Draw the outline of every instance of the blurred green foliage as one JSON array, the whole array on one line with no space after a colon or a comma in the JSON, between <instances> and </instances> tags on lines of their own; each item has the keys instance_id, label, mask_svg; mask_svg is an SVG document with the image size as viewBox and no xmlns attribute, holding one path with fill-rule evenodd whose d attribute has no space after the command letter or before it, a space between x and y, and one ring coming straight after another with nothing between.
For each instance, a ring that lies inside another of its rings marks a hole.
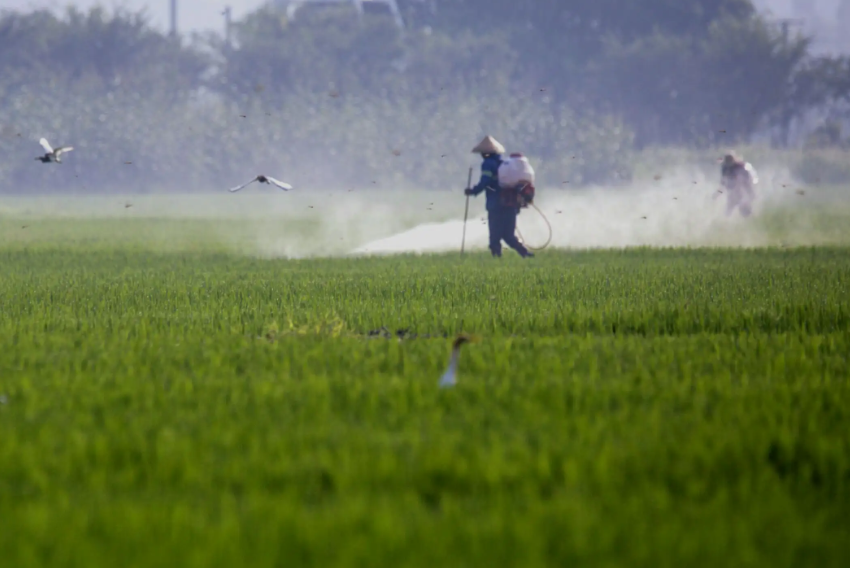
<instances>
[{"instance_id":1,"label":"blurred green foliage","mask_svg":"<svg viewBox=\"0 0 850 568\"><path fill-rule=\"evenodd\" d=\"M303 8L292 22L280 11L266 6L235 23L231 42L215 34L174 39L154 29L143 14L119 8L0 14L0 192L43 190L53 191L148 190L155 188L206 190L264 169L303 186L325 185L455 187L470 161L468 148L486 132L537 160L545 184L568 177L577 184L615 182L631 178L633 148L655 143L706 147L745 140L758 129L771 128L782 142L792 122L809 110L845 100L850 89L846 59L811 57L807 38L786 34L756 14L747 0L655 0L638 4L622 0L525 3L477 0L400 2L408 27L402 34L390 18L372 14L358 19L350 7ZM78 148L61 168L34 163L39 137Z\"/></svg>"},{"instance_id":2,"label":"blurred green foliage","mask_svg":"<svg viewBox=\"0 0 850 568\"><path fill-rule=\"evenodd\" d=\"M55 242L47 247L0 249L0 551L7 566L316 566L549 566L570 563L646 566L843 566L847 556L850 392L847 388L850 260L847 249L545 252L531 265L511 256L497 265L484 255L261 262L208 249L167 254L115 246L94 250ZM458 387L448 392L436 387L448 357L449 339L371 340L366 333L381 326L440 335L464 330L481 336L461 356Z\"/></svg>"}]
</instances>

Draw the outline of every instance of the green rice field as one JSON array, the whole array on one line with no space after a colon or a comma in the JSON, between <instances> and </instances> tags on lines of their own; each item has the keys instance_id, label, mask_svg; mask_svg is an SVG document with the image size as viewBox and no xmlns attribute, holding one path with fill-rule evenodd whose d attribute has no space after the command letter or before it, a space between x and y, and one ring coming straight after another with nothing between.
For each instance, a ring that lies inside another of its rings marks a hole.
<instances>
[{"instance_id":1,"label":"green rice field","mask_svg":"<svg viewBox=\"0 0 850 568\"><path fill-rule=\"evenodd\" d=\"M528 262L511 254L496 262L485 253L291 259L252 255L212 238L218 220L50 219L0 214L0 565L7 567L384 567L702 566L847 567L850 556L850 249L845 244L753 248L634 248L622 250L546 250ZM454 336L461 331L476 337L461 353L457 387L438 389Z\"/></svg>"}]
</instances>

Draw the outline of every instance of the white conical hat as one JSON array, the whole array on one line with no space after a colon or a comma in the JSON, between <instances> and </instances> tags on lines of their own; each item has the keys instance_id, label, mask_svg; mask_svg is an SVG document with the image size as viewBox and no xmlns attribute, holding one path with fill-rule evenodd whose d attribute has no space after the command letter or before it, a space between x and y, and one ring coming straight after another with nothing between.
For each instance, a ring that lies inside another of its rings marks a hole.
<instances>
[{"instance_id":1,"label":"white conical hat","mask_svg":"<svg viewBox=\"0 0 850 568\"><path fill-rule=\"evenodd\" d=\"M504 146L494 138L488 135L476 146L473 148L472 153L487 154L502 154L506 151Z\"/></svg>"}]
</instances>

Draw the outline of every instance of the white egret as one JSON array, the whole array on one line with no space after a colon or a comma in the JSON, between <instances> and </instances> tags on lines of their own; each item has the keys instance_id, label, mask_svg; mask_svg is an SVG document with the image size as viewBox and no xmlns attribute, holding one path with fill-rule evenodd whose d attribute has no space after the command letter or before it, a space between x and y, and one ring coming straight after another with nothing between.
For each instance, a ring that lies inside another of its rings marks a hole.
<instances>
[{"instance_id":1,"label":"white egret","mask_svg":"<svg viewBox=\"0 0 850 568\"><path fill-rule=\"evenodd\" d=\"M42 138L38 141L45 151L45 155L34 159L46 163L51 163L49 162L61 163L61 155L75 149L71 146L64 146L57 148L54 150L46 138Z\"/></svg>"},{"instance_id":2,"label":"white egret","mask_svg":"<svg viewBox=\"0 0 850 568\"><path fill-rule=\"evenodd\" d=\"M229 192L235 192L239 191L252 183L257 182L274 185L285 192L294 188L289 184L278 180L270 176L260 174L245 184L230 189Z\"/></svg>"},{"instance_id":3,"label":"white egret","mask_svg":"<svg viewBox=\"0 0 850 568\"><path fill-rule=\"evenodd\" d=\"M452 387L456 384L456 378L460 351L462 344L475 341L470 337L461 333L454 341L452 345L452 350L448 367L447 369L441 378L439 384L441 388Z\"/></svg>"}]
</instances>

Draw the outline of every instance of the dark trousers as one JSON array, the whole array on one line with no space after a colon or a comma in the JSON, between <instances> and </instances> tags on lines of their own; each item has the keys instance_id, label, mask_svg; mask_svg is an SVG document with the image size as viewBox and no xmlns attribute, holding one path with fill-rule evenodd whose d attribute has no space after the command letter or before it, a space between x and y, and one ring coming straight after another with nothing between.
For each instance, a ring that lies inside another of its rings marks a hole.
<instances>
[{"instance_id":1,"label":"dark trousers","mask_svg":"<svg viewBox=\"0 0 850 568\"><path fill-rule=\"evenodd\" d=\"M523 258L529 254L527 249L521 244L516 236L517 211L513 209L503 208L488 211L489 241L489 248L494 256L501 256L502 247L500 242L503 241L510 247L517 251Z\"/></svg>"}]
</instances>

